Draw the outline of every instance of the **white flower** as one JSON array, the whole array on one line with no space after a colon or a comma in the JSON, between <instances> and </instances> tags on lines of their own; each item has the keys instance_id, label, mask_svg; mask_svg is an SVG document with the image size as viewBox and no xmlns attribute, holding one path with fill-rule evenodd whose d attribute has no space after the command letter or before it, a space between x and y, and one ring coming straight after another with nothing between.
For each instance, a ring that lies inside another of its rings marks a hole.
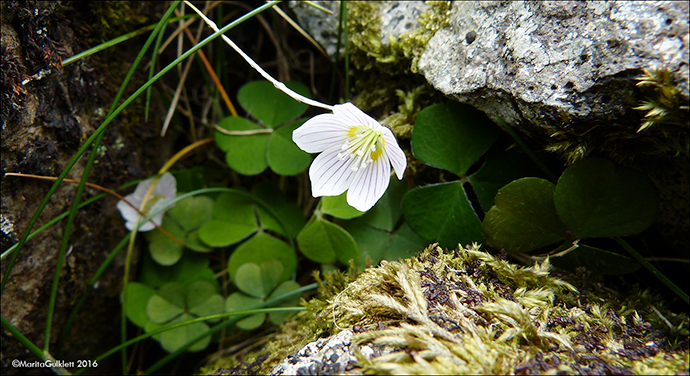
<instances>
[{"instance_id":1,"label":"white flower","mask_svg":"<svg viewBox=\"0 0 690 376\"><path fill-rule=\"evenodd\" d=\"M176 180L174 176L168 172L161 175L150 196L145 207L142 211L145 215L142 220L152 211L160 207L176 196ZM120 199L116 206L122 216L126 221L125 227L132 232L140 218L139 212ZM126 200L138 208L140 207L145 195L155 178L151 178L140 182L132 194L125 196ZM164 212L164 210L154 216L151 220L144 224L140 225L138 232L149 231L161 225Z\"/></svg>"},{"instance_id":2,"label":"white flower","mask_svg":"<svg viewBox=\"0 0 690 376\"><path fill-rule=\"evenodd\" d=\"M407 161L404 154L391 131L350 103L333 106L333 113L318 115L307 121L293 132L293 141L303 150L310 153L320 153L309 168L313 197L340 195L347 190L347 203L359 211L368 211L382 196L390 183L390 170L392 164L398 178L402 180Z\"/></svg>"}]
</instances>

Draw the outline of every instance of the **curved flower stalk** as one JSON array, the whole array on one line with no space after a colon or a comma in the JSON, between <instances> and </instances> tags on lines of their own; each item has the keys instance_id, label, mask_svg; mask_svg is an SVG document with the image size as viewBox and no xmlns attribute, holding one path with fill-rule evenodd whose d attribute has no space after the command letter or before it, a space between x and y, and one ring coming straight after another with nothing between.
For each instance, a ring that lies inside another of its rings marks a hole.
<instances>
[{"instance_id":1,"label":"curved flower stalk","mask_svg":"<svg viewBox=\"0 0 690 376\"><path fill-rule=\"evenodd\" d=\"M318 115L307 121L293 132L293 141L303 150L310 153L321 153L315 159L310 167L309 173L314 197L339 195L347 190L347 203L359 211L367 211L381 198L389 184L392 164L398 179L402 179L407 162L404 154L391 131L350 103L333 106L333 113Z\"/></svg>"},{"instance_id":2,"label":"curved flower stalk","mask_svg":"<svg viewBox=\"0 0 690 376\"><path fill-rule=\"evenodd\" d=\"M310 153L321 153L310 166L310 179L312 183L312 193L314 197L339 195L348 190L347 203L359 211L367 211L382 197L390 181L390 168L392 164L399 179L402 179L407 161L392 132L350 103L331 106L305 97L289 89L286 85L272 77L247 55L231 40L223 34L222 39L239 54L258 72L279 90L300 102L333 111L333 113L319 115L309 120L293 132L293 141L303 150ZM219 32L218 27L190 2L186 0L183 2L194 10L214 31Z\"/></svg>"},{"instance_id":3,"label":"curved flower stalk","mask_svg":"<svg viewBox=\"0 0 690 376\"><path fill-rule=\"evenodd\" d=\"M167 172L158 178L158 181L154 187L145 207L141 208L141 205L144 198L155 178L151 178L143 181L138 184L134 192L124 197L132 206L139 207L145 216L150 212L157 209L176 196L176 179L171 173ZM137 225L139 221L143 219L136 210L123 200L120 200L116 206L122 216L126 221L125 226L128 230L132 231ZM154 216L151 220L141 225L137 231L141 232L149 231L161 225L164 213L164 210Z\"/></svg>"}]
</instances>

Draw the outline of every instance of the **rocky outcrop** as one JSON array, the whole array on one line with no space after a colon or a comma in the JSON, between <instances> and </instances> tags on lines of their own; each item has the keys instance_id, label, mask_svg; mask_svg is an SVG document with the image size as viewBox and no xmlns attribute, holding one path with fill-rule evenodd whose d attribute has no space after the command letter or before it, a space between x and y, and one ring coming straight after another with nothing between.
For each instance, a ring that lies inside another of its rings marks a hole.
<instances>
[{"instance_id":1,"label":"rocky outcrop","mask_svg":"<svg viewBox=\"0 0 690 376\"><path fill-rule=\"evenodd\" d=\"M538 125L551 125L563 123L563 119L608 119L629 109L625 96L635 85L634 79L644 69L666 68L674 74L683 94L688 97L688 4L683 2L477 2L454 2L449 27L439 30L429 42L419 62L419 70L435 88L460 101L472 104L490 115L499 115L511 125L526 122Z\"/></svg>"}]
</instances>

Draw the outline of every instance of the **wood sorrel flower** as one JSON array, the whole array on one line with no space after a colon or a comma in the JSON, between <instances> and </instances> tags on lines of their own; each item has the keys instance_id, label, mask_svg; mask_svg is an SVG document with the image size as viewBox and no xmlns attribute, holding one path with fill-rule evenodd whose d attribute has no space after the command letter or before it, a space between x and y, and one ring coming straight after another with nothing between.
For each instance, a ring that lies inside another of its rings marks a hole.
<instances>
[{"instance_id":1,"label":"wood sorrel flower","mask_svg":"<svg viewBox=\"0 0 690 376\"><path fill-rule=\"evenodd\" d=\"M174 176L166 171L158 180L150 195L145 207L141 210L146 217L150 212L160 207L176 196L176 180ZM116 206L122 216L126 221L125 227L132 232L140 218L139 212L122 200L121 199ZM125 199L134 206L140 208L142 202L148 190L155 178L150 178L139 183L133 193L125 196ZM151 220L140 226L138 230L140 232L149 231L161 225L164 212L164 210L154 216Z\"/></svg>"},{"instance_id":2,"label":"wood sorrel flower","mask_svg":"<svg viewBox=\"0 0 690 376\"><path fill-rule=\"evenodd\" d=\"M310 167L309 173L314 197L339 195L348 190L347 203L359 211L367 211L381 198L390 182L390 170L392 164L398 178L402 179L406 164L406 157L391 131L350 103L333 106L333 113L318 115L307 121L293 132L293 141L303 150L310 153L321 153L315 159Z\"/></svg>"}]
</instances>

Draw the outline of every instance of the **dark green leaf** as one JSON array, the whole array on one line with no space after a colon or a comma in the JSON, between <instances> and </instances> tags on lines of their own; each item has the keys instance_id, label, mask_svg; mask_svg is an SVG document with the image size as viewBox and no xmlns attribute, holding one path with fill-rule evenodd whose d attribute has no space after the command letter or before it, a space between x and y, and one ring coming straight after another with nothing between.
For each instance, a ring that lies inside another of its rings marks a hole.
<instances>
[{"instance_id":1,"label":"dark green leaf","mask_svg":"<svg viewBox=\"0 0 690 376\"><path fill-rule=\"evenodd\" d=\"M425 240L421 238L411 229L407 223L404 223L391 237L390 245L384 254L384 259L389 261L412 257L417 253L423 250L428 244Z\"/></svg>"},{"instance_id":2,"label":"dark green leaf","mask_svg":"<svg viewBox=\"0 0 690 376\"><path fill-rule=\"evenodd\" d=\"M638 233L650 226L656 217L658 206L658 199L656 187L646 174L633 168L616 166L611 161L600 158L587 158L574 164L564 171L556 187L554 198L558 214L574 236L578 238L624 236Z\"/></svg>"},{"instance_id":3,"label":"dark green leaf","mask_svg":"<svg viewBox=\"0 0 690 376\"><path fill-rule=\"evenodd\" d=\"M496 126L480 111L470 106L452 102L430 106L420 112L415 123L411 142L414 155L421 161L432 166L450 171L462 177L473 163L496 141L498 135Z\"/></svg>"},{"instance_id":4,"label":"dark green leaf","mask_svg":"<svg viewBox=\"0 0 690 376\"><path fill-rule=\"evenodd\" d=\"M197 322L195 323L180 327L160 333L160 341L161 345L166 351L171 352L175 351L182 347L189 342L210 329L206 323L202 322ZM210 343L212 337L208 336L188 348L188 351L193 352L204 350ZM172 321L168 324L173 324L186 321L194 318L188 314L184 314Z\"/></svg>"},{"instance_id":5,"label":"dark green leaf","mask_svg":"<svg viewBox=\"0 0 690 376\"><path fill-rule=\"evenodd\" d=\"M553 201L553 193L555 186L549 181L538 178L523 178L512 182L499 190L495 198L495 206L491 208L484 219L482 226L488 243L496 248L505 249L510 252L527 252L566 239L566 229L556 213Z\"/></svg>"},{"instance_id":6,"label":"dark green leaf","mask_svg":"<svg viewBox=\"0 0 690 376\"><path fill-rule=\"evenodd\" d=\"M226 312L232 312L248 310L256 308L262 303L261 299L250 297L238 292L232 294L227 298L225 308ZM255 314L237 322L236 326L241 329L247 330L251 330L256 328L262 324L265 318L264 312L259 314Z\"/></svg>"},{"instance_id":7,"label":"dark green leaf","mask_svg":"<svg viewBox=\"0 0 690 376\"><path fill-rule=\"evenodd\" d=\"M441 247L446 247L454 249L460 245L470 244L474 242L482 243L485 239L481 229L481 223L473 209L467 197L460 181L426 186L409 191L403 198L402 207L405 218L410 227L422 238L430 242L437 241Z\"/></svg>"},{"instance_id":8,"label":"dark green leaf","mask_svg":"<svg viewBox=\"0 0 690 376\"><path fill-rule=\"evenodd\" d=\"M367 222L361 217L354 220L345 222L342 227L352 236L356 243L359 253L359 257L355 261L356 266L362 271L366 266L366 258L370 258L372 265L377 265L383 258L390 245L390 233L367 225Z\"/></svg>"},{"instance_id":9,"label":"dark green leaf","mask_svg":"<svg viewBox=\"0 0 690 376\"><path fill-rule=\"evenodd\" d=\"M153 323L160 324L164 324L173 319L181 315L185 310L185 301L186 289L181 283L171 282L162 286L157 293L148 300L146 311L148 317Z\"/></svg>"},{"instance_id":10,"label":"dark green leaf","mask_svg":"<svg viewBox=\"0 0 690 376\"><path fill-rule=\"evenodd\" d=\"M272 133L268 143L267 158L268 164L275 173L288 176L298 174L306 170L312 160L311 155L300 149L292 140L292 132L298 127L303 124L306 120L301 120L282 127Z\"/></svg>"},{"instance_id":11,"label":"dark green leaf","mask_svg":"<svg viewBox=\"0 0 690 376\"><path fill-rule=\"evenodd\" d=\"M233 253L228 263L228 270L233 281L237 281L236 273L241 265L252 262L260 266L265 260L274 259L281 263L283 267L282 273L277 281L284 281L289 279L296 270L297 260L294 250L284 242L264 232L259 232L237 248Z\"/></svg>"},{"instance_id":12,"label":"dark green leaf","mask_svg":"<svg viewBox=\"0 0 690 376\"><path fill-rule=\"evenodd\" d=\"M267 127L274 128L290 120L297 118L305 112L308 106L293 99L278 90L269 82L264 80L250 82L241 87L237 97L240 104L249 114L258 120ZM296 92L306 97L310 96L309 89L303 84L296 82L287 82L286 86Z\"/></svg>"},{"instance_id":13,"label":"dark green leaf","mask_svg":"<svg viewBox=\"0 0 690 376\"><path fill-rule=\"evenodd\" d=\"M212 247L224 247L238 242L246 238L258 230L258 226L255 224L251 226L214 219L206 222L202 225L198 233L200 239L206 244Z\"/></svg>"},{"instance_id":14,"label":"dark green leaf","mask_svg":"<svg viewBox=\"0 0 690 376\"><path fill-rule=\"evenodd\" d=\"M147 304L150 298L156 294L156 291L152 288L144 284L136 282L130 282L127 286L127 296L126 313L128 318L136 325L143 328L148 320L147 312Z\"/></svg>"},{"instance_id":15,"label":"dark green leaf","mask_svg":"<svg viewBox=\"0 0 690 376\"><path fill-rule=\"evenodd\" d=\"M228 222L251 226L256 225L256 218L254 210L254 205L253 201L245 196L231 192L225 192L218 196L213 206L213 218Z\"/></svg>"},{"instance_id":16,"label":"dark green leaf","mask_svg":"<svg viewBox=\"0 0 690 376\"><path fill-rule=\"evenodd\" d=\"M162 232L157 230L146 233L145 237L149 240L149 251L151 256L158 264L168 266L177 263L182 256L184 248L182 245L176 242ZM186 237L184 230L172 219L164 217L163 222L161 227L167 231L176 238L184 241Z\"/></svg>"},{"instance_id":17,"label":"dark green leaf","mask_svg":"<svg viewBox=\"0 0 690 376\"><path fill-rule=\"evenodd\" d=\"M408 183L404 180L392 179L388 188L380 200L362 217L368 225L391 232L402 215L401 201L404 195L409 189Z\"/></svg>"},{"instance_id":18,"label":"dark green leaf","mask_svg":"<svg viewBox=\"0 0 690 376\"><path fill-rule=\"evenodd\" d=\"M206 181L206 172L204 168L200 166L196 166L191 168L183 170L178 170L172 172L176 179L177 183L177 193L185 192L189 192L197 190L204 188Z\"/></svg>"},{"instance_id":19,"label":"dark green leaf","mask_svg":"<svg viewBox=\"0 0 690 376\"><path fill-rule=\"evenodd\" d=\"M226 160L229 166L234 170L244 175L255 175L264 171L268 165L266 157L269 137L269 133L260 133L248 135L230 135L215 131L215 140L220 149L226 152ZM235 116L223 118L219 123L218 126L229 131L235 131L258 130L264 129L249 120Z\"/></svg>"},{"instance_id":20,"label":"dark green leaf","mask_svg":"<svg viewBox=\"0 0 690 376\"><path fill-rule=\"evenodd\" d=\"M200 240L212 247L221 247L236 243L246 238L259 229L256 219L253 202L241 195L228 192L218 196L213 206L213 215L214 219L203 223L198 233Z\"/></svg>"},{"instance_id":21,"label":"dark green leaf","mask_svg":"<svg viewBox=\"0 0 690 376\"><path fill-rule=\"evenodd\" d=\"M184 230L189 231L196 229L204 222L212 218L213 210L213 200L208 197L199 195L201 196L192 196L180 201L172 208L165 213L172 217Z\"/></svg>"},{"instance_id":22,"label":"dark green leaf","mask_svg":"<svg viewBox=\"0 0 690 376\"><path fill-rule=\"evenodd\" d=\"M337 260L347 265L350 259L357 260L357 246L354 240L350 234L339 226L323 219L313 216L307 224L297 236L297 241L303 254L312 260L321 263L331 263Z\"/></svg>"},{"instance_id":23,"label":"dark green leaf","mask_svg":"<svg viewBox=\"0 0 690 376\"><path fill-rule=\"evenodd\" d=\"M209 258L194 252L185 252L178 263L168 267L157 264L147 254L143 255L141 278L141 282L149 286L155 287L159 287L168 282L179 282L186 286L195 281L202 280L218 285L213 272L209 267Z\"/></svg>"},{"instance_id":24,"label":"dark green leaf","mask_svg":"<svg viewBox=\"0 0 690 376\"><path fill-rule=\"evenodd\" d=\"M283 268L282 264L277 260L271 258L264 261L259 265L260 267L265 296L267 296L278 284L281 280L281 276L283 276Z\"/></svg>"},{"instance_id":25,"label":"dark green leaf","mask_svg":"<svg viewBox=\"0 0 690 376\"><path fill-rule=\"evenodd\" d=\"M487 154L486 158L484 163L478 171L470 176L468 180L472 186L484 211L488 211L494 204L494 198L497 192L500 188L514 180L524 177L540 177L542 174L538 168L529 157L522 153L513 151L499 150L492 149Z\"/></svg>"}]
</instances>

